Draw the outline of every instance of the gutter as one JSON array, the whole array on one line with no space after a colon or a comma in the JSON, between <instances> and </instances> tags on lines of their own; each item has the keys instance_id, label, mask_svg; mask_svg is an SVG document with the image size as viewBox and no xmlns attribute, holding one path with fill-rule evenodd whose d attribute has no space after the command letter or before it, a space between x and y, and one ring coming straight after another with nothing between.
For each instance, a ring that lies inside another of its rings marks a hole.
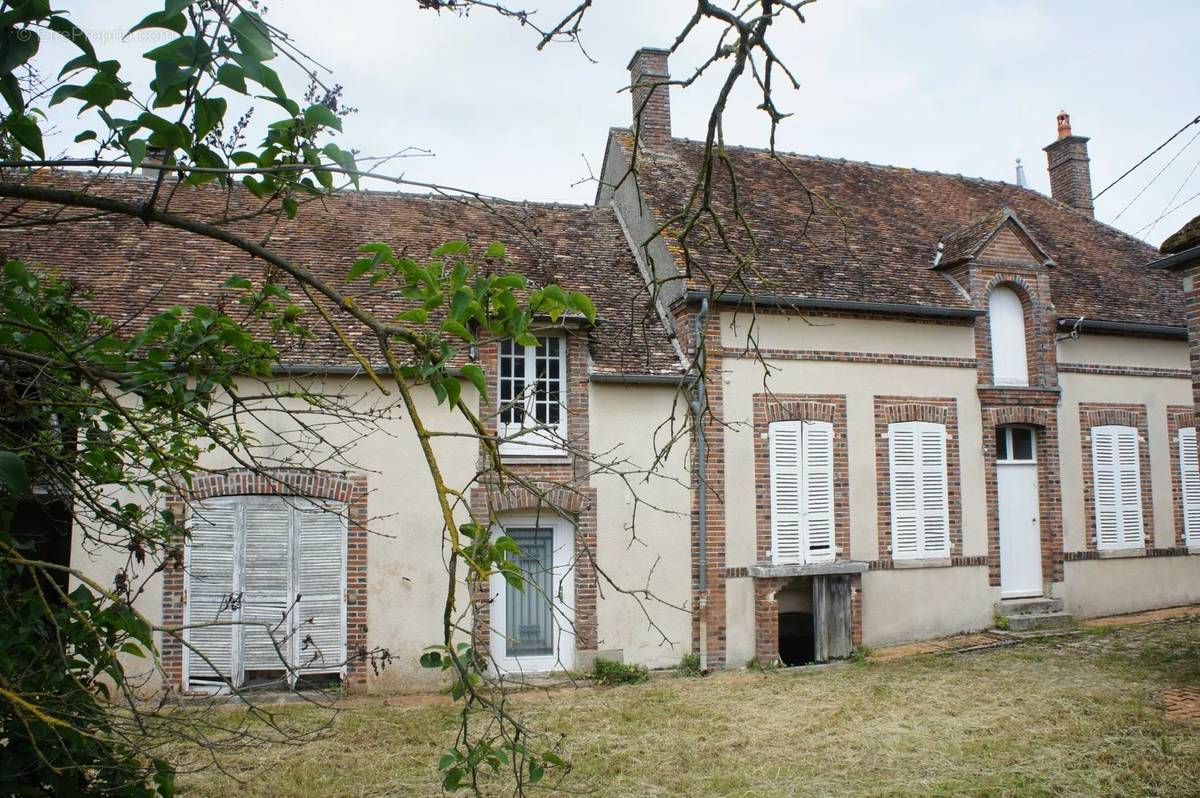
<instances>
[{"instance_id":1,"label":"gutter","mask_svg":"<svg viewBox=\"0 0 1200 798\"><path fill-rule=\"evenodd\" d=\"M791 297L767 294L761 295L751 295L734 292L722 292L714 295L704 291L688 290L683 297L684 302L706 301L711 295L715 303L727 304L838 310L859 311L947 318L957 318L972 319L985 315L985 311L973 308L958 308L912 304L866 302L851 300L834 300L795 296Z\"/></svg>"},{"instance_id":2,"label":"gutter","mask_svg":"<svg viewBox=\"0 0 1200 798\"><path fill-rule=\"evenodd\" d=\"M1156 259L1147 264L1147 268L1173 270L1184 268L1200 262L1200 246L1195 246L1185 250Z\"/></svg>"},{"instance_id":3,"label":"gutter","mask_svg":"<svg viewBox=\"0 0 1200 798\"><path fill-rule=\"evenodd\" d=\"M1057 325L1059 330L1071 331L1077 329L1084 332L1117 333L1136 334L1185 340L1187 339L1187 327L1180 326L1113 321L1095 320L1084 318L1065 317L1058 320Z\"/></svg>"}]
</instances>

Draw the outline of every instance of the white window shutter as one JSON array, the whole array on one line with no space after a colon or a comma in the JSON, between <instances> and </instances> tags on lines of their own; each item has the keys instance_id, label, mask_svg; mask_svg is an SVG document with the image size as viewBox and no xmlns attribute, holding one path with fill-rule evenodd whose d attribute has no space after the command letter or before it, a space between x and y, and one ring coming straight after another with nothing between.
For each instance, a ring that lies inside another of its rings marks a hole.
<instances>
[{"instance_id":1,"label":"white window shutter","mask_svg":"<svg viewBox=\"0 0 1200 798\"><path fill-rule=\"evenodd\" d=\"M1185 545L1192 547L1200 546L1200 457L1198 457L1196 428L1188 427L1179 430L1179 457L1181 469L1181 480Z\"/></svg>"},{"instance_id":2,"label":"white window shutter","mask_svg":"<svg viewBox=\"0 0 1200 798\"><path fill-rule=\"evenodd\" d=\"M913 424L908 423L891 424L889 431L889 462L893 547L893 558L906 559L919 557L921 553L921 525L919 511L919 495L918 434Z\"/></svg>"},{"instance_id":3,"label":"white window shutter","mask_svg":"<svg viewBox=\"0 0 1200 798\"><path fill-rule=\"evenodd\" d=\"M889 425L889 462L893 543L892 552L895 559L949 556L948 486L946 444L946 433L944 425L925 422L901 422Z\"/></svg>"},{"instance_id":4,"label":"white window shutter","mask_svg":"<svg viewBox=\"0 0 1200 798\"><path fill-rule=\"evenodd\" d=\"M1091 432L1093 464L1093 476L1097 545L1099 549L1137 548L1143 544L1143 528L1138 433L1135 427L1114 425L1092 427Z\"/></svg>"},{"instance_id":5,"label":"white window shutter","mask_svg":"<svg viewBox=\"0 0 1200 798\"><path fill-rule=\"evenodd\" d=\"M1018 295L1008 286L999 286L990 293L988 310L993 368L993 382L997 385L1007 385L1024 386L1029 384L1026 344L1024 309Z\"/></svg>"},{"instance_id":6,"label":"white window shutter","mask_svg":"<svg viewBox=\"0 0 1200 798\"><path fill-rule=\"evenodd\" d=\"M185 633L189 646L186 653L189 681L210 682L229 680L236 682L241 677L233 672L235 662L234 648L237 613L230 606L236 590L234 575L238 505L229 499L214 499L193 505L187 526L190 534L187 565L188 585L186 624L190 627Z\"/></svg>"},{"instance_id":7,"label":"white window shutter","mask_svg":"<svg viewBox=\"0 0 1200 798\"><path fill-rule=\"evenodd\" d=\"M802 428L802 471L804 492L802 510L803 528L807 562L832 561L835 557L834 536L834 489L833 484L834 462L833 451L834 441L833 426L830 422L805 421Z\"/></svg>"},{"instance_id":8,"label":"white window shutter","mask_svg":"<svg viewBox=\"0 0 1200 798\"><path fill-rule=\"evenodd\" d=\"M307 502L297 506L296 583L295 591L300 597L296 620L295 650L297 667L304 672L333 672L341 670L346 657L345 562L347 522L341 506L327 503Z\"/></svg>"},{"instance_id":9,"label":"white window shutter","mask_svg":"<svg viewBox=\"0 0 1200 798\"><path fill-rule=\"evenodd\" d=\"M802 483L801 478L801 445L802 421L785 421L769 424L771 494L772 549L774 563L799 563L803 561L801 522Z\"/></svg>"},{"instance_id":10,"label":"white window shutter","mask_svg":"<svg viewBox=\"0 0 1200 798\"><path fill-rule=\"evenodd\" d=\"M950 556L949 535L947 463L945 426L938 424L924 424L918 431L918 448L921 472L920 482L923 555L929 557L946 557Z\"/></svg>"},{"instance_id":11,"label":"white window shutter","mask_svg":"<svg viewBox=\"0 0 1200 798\"><path fill-rule=\"evenodd\" d=\"M289 595L291 519L291 503L295 500L276 497L248 497L246 501L242 577L243 671L265 670L276 671L284 669L287 654L288 614L293 596Z\"/></svg>"}]
</instances>

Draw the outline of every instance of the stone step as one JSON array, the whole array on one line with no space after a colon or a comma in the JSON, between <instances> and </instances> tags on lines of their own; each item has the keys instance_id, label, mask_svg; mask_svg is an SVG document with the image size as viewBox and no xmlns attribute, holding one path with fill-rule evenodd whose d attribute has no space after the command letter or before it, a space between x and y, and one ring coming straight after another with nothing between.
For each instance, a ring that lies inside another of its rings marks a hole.
<instances>
[{"instance_id":1,"label":"stone step","mask_svg":"<svg viewBox=\"0 0 1200 798\"><path fill-rule=\"evenodd\" d=\"M1004 616L1007 622L1008 630L1018 632L1022 631L1059 629L1072 626L1074 622L1073 616L1064 612L1051 612L1049 613L1032 613L1009 616Z\"/></svg>"},{"instance_id":2,"label":"stone step","mask_svg":"<svg viewBox=\"0 0 1200 798\"><path fill-rule=\"evenodd\" d=\"M1020 615L1058 613L1063 611L1063 599L1036 597L1034 598L1010 599L1003 600L994 605L994 612L998 615L1010 618Z\"/></svg>"}]
</instances>

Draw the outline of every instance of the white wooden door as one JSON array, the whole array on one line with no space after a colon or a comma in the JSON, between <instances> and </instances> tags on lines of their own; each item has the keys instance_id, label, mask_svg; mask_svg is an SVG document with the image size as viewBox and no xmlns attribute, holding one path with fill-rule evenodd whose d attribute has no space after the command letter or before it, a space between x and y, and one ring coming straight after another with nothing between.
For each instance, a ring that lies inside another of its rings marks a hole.
<instances>
[{"instance_id":1,"label":"white wooden door","mask_svg":"<svg viewBox=\"0 0 1200 798\"><path fill-rule=\"evenodd\" d=\"M997 475L1001 584L1002 598L1038 596L1043 592L1041 567L1040 534L1038 510L1037 468L1036 463L1004 462L997 463Z\"/></svg>"}]
</instances>

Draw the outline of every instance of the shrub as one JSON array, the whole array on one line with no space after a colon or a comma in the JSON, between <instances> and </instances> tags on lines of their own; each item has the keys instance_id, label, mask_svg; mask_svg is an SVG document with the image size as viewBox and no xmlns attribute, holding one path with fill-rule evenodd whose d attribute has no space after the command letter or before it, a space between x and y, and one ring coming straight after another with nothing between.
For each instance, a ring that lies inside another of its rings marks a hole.
<instances>
[{"instance_id":1,"label":"shrub","mask_svg":"<svg viewBox=\"0 0 1200 798\"><path fill-rule=\"evenodd\" d=\"M680 662L676 668L678 675L685 677L697 677L702 675L699 653L687 653L681 658Z\"/></svg>"},{"instance_id":2,"label":"shrub","mask_svg":"<svg viewBox=\"0 0 1200 798\"><path fill-rule=\"evenodd\" d=\"M640 683L649 680L648 670L643 666L632 664L627 664L598 658L594 662L589 677L595 684L610 686L615 685Z\"/></svg>"}]
</instances>

